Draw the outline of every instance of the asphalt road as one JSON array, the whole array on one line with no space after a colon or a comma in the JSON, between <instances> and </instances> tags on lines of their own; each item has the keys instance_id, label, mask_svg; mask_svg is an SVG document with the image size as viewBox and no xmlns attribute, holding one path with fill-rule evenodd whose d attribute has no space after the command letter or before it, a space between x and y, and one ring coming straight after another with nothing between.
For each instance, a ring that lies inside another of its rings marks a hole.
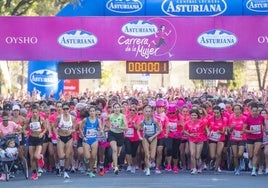
<instances>
[{"instance_id":1,"label":"asphalt road","mask_svg":"<svg viewBox=\"0 0 268 188\"><path fill-rule=\"evenodd\" d=\"M72 188L76 187L81 188L85 187L88 188L135 188L173 188L177 187L182 188L242 188L264 187L267 186L268 180L268 175L259 175L256 177L252 177L249 172L244 172L239 176L235 176L232 172L226 171L218 175L216 175L211 172L207 171L197 175L192 175L188 172L179 172L179 174L174 174L171 172L165 172L161 174L155 174L152 172L151 176L146 176L141 170L135 173L137 174L133 174L125 172L120 172L119 175L115 175L111 172L104 175L106 176L98 176L98 175L94 178L90 178L80 173L70 174L71 179L63 179L63 177L58 177L52 173L45 173L36 181L30 180L26 180L23 175L20 174L13 178L8 182L2 181L0 183L0 188L25 188L23 187L32 188Z\"/></svg>"}]
</instances>

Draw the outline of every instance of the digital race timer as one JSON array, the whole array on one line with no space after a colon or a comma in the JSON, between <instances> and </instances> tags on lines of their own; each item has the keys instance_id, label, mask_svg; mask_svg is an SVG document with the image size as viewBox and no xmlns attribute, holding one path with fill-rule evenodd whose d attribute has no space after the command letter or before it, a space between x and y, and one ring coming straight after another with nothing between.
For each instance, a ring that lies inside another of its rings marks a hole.
<instances>
[{"instance_id":1,"label":"digital race timer","mask_svg":"<svg viewBox=\"0 0 268 188\"><path fill-rule=\"evenodd\" d=\"M167 61L127 61L126 64L126 73L145 74L145 73L152 74L168 74L169 72L169 62Z\"/></svg>"}]
</instances>

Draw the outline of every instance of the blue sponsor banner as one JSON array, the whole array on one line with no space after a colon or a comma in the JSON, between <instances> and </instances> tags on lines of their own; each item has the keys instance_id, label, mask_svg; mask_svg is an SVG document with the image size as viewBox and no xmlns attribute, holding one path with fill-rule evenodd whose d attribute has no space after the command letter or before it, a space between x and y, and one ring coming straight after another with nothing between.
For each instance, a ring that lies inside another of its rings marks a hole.
<instances>
[{"instance_id":1,"label":"blue sponsor banner","mask_svg":"<svg viewBox=\"0 0 268 188\"><path fill-rule=\"evenodd\" d=\"M147 0L146 3L146 15L155 16L217 16L238 15L242 15L242 0Z\"/></svg>"},{"instance_id":2,"label":"blue sponsor banner","mask_svg":"<svg viewBox=\"0 0 268 188\"><path fill-rule=\"evenodd\" d=\"M62 10L57 13L57 16L103 16L104 14L104 9L105 5L104 0L79 0L81 1L77 1L77 3L70 3L65 6Z\"/></svg>"},{"instance_id":3,"label":"blue sponsor banner","mask_svg":"<svg viewBox=\"0 0 268 188\"><path fill-rule=\"evenodd\" d=\"M268 15L268 0L243 0L243 14L246 15Z\"/></svg>"},{"instance_id":4,"label":"blue sponsor banner","mask_svg":"<svg viewBox=\"0 0 268 188\"><path fill-rule=\"evenodd\" d=\"M144 16L145 14L145 0L105 0L104 15L107 16Z\"/></svg>"},{"instance_id":5,"label":"blue sponsor banner","mask_svg":"<svg viewBox=\"0 0 268 188\"><path fill-rule=\"evenodd\" d=\"M43 98L54 97L55 99L59 99L60 95L60 94L63 90L64 83L63 80L58 80L58 75L57 71L58 63L56 62L44 62L40 61L36 62L32 61L33 62L29 62L28 71L28 92L30 92L32 96L33 95L37 95Z\"/></svg>"}]
</instances>

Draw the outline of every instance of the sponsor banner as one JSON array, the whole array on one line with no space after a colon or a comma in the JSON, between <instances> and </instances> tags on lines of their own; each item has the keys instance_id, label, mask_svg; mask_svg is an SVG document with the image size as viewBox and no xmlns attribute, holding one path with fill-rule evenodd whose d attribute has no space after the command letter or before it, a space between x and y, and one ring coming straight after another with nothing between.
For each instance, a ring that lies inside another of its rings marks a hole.
<instances>
[{"instance_id":1,"label":"sponsor banner","mask_svg":"<svg viewBox=\"0 0 268 188\"><path fill-rule=\"evenodd\" d=\"M58 65L58 78L61 79L100 79L101 77L101 63L99 62L60 62Z\"/></svg>"},{"instance_id":2,"label":"sponsor banner","mask_svg":"<svg viewBox=\"0 0 268 188\"><path fill-rule=\"evenodd\" d=\"M233 79L233 62L225 62L221 61L219 62L190 62L189 67L189 72L190 70L189 77L191 79L197 79L204 80L202 79L209 80L228 80Z\"/></svg>"},{"instance_id":3,"label":"sponsor banner","mask_svg":"<svg viewBox=\"0 0 268 188\"><path fill-rule=\"evenodd\" d=\"M104 8L105 16L144 16L145 14L145 0L105 0L105 6Z\"/></svg>"},{"instance_id":4,"label":"sponsor banner","mask_svg":"<svg viewBox=\"0 0 268 188\"><path fill-rule=\"evenodd\" d=\"M268 15L268 0L243 0L243 14L246 15Z\"/></svg>"},{"instance_id":5,"label":"sponsor banner","mask_svg":"<svg viewBox=\"0 0 268 188\"><path fill-rule=\"evenodd\" d=\"M242 0L147 0L146 9L146 15L163 16L211 16L242 15Z\"/></svg>"},{"instance_id":6,"label":"sponsor banner","mask_svg":"<svg viewBox=\"0 0 268 188\"><path fill-rule=\"evenodd\" d=\"M268 55L267 51L268 39L267 27L268 23L268 16L231 16L221 17L217 17L112 17L0 17L0 59L7 60L23 60L74 61L88 61L89 59L102 60L158 61L185 60L220 60L225 59L230 60L267 59ZM53 25L53 33L51 29L49 25ZM36 29L31 29L34 23Z\"/></svg>"},{"instance_id":7,"label":"sponsor banner","mask_svg":"<svg viewBox=\"0 0 268 188\"><path fill-rule=\"evenodd\" d=\"M74 1L68 4L62 9L57 13L57 16L104 16L104 9L105 5L104 0L86 0L80 1L82 0L74 0ZM78 3L76 5L75 1Z\"/></svg>"},{"instance_id":8,"label":"sponsor banner","mask_svg":"<svg viewBox=\"0 0 268 188\"><path fill-rule=\"evenodd\" d=\"M79 94L79 80L77 79L65 79L64 82L64 89L63 91L64 95L75 95Z\"/></svg>"},{"instance_id":9,"label":"sponsor banner","mask_svg":"<svg viewBox=\"0 0 268 188\"><path fill-rule=\"evenodd\" d=\"M35 95L38 97L46 98L50 97L54 97L55 99L59 99L60 92L61 94L63 90L63 81L58 79L57 66L57 62L37 62L31 61L33 62L29 62L28 71L28 92L32 94L30 95Z\"/></svg>"}]
</instances>

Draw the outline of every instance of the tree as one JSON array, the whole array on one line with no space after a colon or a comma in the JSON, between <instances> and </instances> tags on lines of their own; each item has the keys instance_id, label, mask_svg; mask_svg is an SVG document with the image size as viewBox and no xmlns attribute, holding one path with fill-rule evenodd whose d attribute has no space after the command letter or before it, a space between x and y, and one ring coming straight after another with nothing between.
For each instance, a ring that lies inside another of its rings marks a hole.
<instances>
[{"instance_id":1,"label":"tree","mask_svg":"<svg viewBox=\"0 0 268 188\"><path fill-rule=\"evenodd\" d=\"M55 13L68 3L73 2L73 3L77 3L79 1L69 0L20 0L1 0L0 3L0 15L7 16L15 16L44 15L55 15Z\"/></svg>"},{"instance_id":2,"label":"tree","mask_svg":"<svg viewBox=\"0 0 268 188\"><path fill-rule=\"evenodd\" d=\"M268 73L268 62L266 61L255 61L255 64L257 76L258 81L259 89L262 90L265 88L267 75ZM262 67L264 68L261 68ZM262 70L264 71L261 71Z\"/></svg>"},{"instance_id":3,"label":"tree","mask_svg":"<svg viewBox=\"0 0 268 188\"><path fill-rule=\"evenodd\" d=\"M228 80L227 84L229 89L237 89L242 87L243 86L244 74L243 74L245 66L245 62L243 61L234 61L233 66L233 80Z\"/></svg>"}]
</instances>

